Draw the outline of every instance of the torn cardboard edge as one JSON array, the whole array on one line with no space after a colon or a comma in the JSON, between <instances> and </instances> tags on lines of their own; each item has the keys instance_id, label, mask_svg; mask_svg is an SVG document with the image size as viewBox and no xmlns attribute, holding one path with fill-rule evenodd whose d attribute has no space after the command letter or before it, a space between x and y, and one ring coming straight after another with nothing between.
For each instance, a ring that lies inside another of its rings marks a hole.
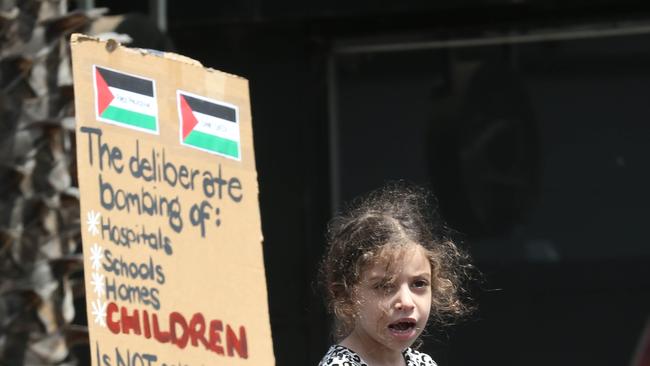
<instances>
[{"instance_id":1,"label":"torn cardboard edge","mask_svg":"<svg viewBox=\"0 0 650 366\"><path fill-rule=\"evenodd\" d=\"M91 42L104 43L108 52L112 52L119 48L120 48L127 52L138 53L142 55L150 55L176 61L196 67L200 67L209 72L214 72L224 74L227 76L245 80L247 79L238 75L233 74L211 68L205 66L199 61L186 56L170 52L166 52L158 50L139 48L134 48L123 45L115 40L113 39L103 40L99 38L79 33L73 33L70 39L70 43L72 44L90 41Z\"/></svg>"}]
</instances>

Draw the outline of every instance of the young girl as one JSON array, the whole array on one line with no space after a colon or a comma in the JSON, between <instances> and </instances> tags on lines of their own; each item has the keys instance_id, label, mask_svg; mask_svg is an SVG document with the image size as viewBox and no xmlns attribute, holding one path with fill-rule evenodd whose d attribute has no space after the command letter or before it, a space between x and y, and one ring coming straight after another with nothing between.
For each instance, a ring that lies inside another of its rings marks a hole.
<instances>
[{"instance_id":1,"label":"young girl","mask_svg":"<svg viewBox=\"0 0 650 366\"><path fill-rule=\"evenodd\" d=\"M318 366L432 366L436 365L430 356L410 348L421 334L430 319L440 324L467 312L467 308L460 300L461 280L468 265L465 257L448 237L446 227L427 203L427 195L422 189L401 185L392 185L371 193L353 204L347 211L333 219L328 230L328 248L320 269L321 281L326 290L328 310L335 316L335 336L338 343L330 348Z\"/></svg>"}]
</instances>

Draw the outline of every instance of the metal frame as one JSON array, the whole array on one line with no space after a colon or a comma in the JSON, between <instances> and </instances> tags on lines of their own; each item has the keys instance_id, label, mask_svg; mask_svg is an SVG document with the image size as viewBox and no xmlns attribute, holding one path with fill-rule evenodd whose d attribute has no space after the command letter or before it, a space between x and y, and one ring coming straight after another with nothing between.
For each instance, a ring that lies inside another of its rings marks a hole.
<instances>
[{"instance_id":1,"label":"metal frame","mask_svg":"<svg viewBox=\"0 0 650 366\"><path fill-rule=\"evenodd\" d=\"M432 49L477 47L498 45L519 44L554 41L562 41L582 39L613 37L650 34L650 22L619 22L603 23L551 29L540 29L525 33L502 33L497 35L449 39L437 39L395 42L386 42L381 39L375 38L354 39L334 41L333 46L328 56L327 67L329 137L330 201L331 214L335 214L338 210L341 197L340 180L338 97L338 85L336 71L338 55L398 52Z\"/></svg>"}]
</instances>

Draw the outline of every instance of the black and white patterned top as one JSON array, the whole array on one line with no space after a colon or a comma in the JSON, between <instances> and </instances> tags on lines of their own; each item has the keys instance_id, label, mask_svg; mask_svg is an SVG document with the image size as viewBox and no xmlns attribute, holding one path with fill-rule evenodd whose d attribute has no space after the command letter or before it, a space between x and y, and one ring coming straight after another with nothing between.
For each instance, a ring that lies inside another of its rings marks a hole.
<instances>
[{"instance_id":1,"label":"black and white patterned top","mask_svg":"<svg viewBox=\"0 0 650 366\"><path fill-rule=\"evenodd\" d=\"M319 366L369 366L357 353L341 345L332 345L319 364ZM402 352L407 366L437 366L430 356L424 353L419 352L410 348L408 348Z\"/></svg>"}]
</instances>

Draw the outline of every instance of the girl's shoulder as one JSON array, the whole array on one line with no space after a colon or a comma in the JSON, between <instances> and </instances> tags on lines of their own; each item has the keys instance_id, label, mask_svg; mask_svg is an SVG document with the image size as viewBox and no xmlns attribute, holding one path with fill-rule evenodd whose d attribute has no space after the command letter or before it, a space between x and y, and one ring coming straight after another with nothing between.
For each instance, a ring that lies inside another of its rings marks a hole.
<instances>
[{"instance_id":1,"label":"girl's shoulder","mask_svg":"<svg viewBox=\"0 0 650 366\"><path fill-rule=\"evenodd\" d=\"M339 345L332 345L327 352L321 361L320 360L319 366L368 366L361 358L358 354L351 350L343 346Z\"/></svg>"},{"instance_id":2,"label":"girl's shoulder","mask_svg":"<svg viewBox=\"0 0 650 366\"><path fill-rule=\"evenodd\" d=\"M320 362L318 366L368 366L368 364L355 352L341 345L332 345ZM407 366L438 366L429 355L410 348L407 348L403 353Z\"/></svg>"},{"instance_id":3,"label":"girl's shoulder","mask_svg":"<svg viewBox=\"0 0 650 366\"><path fill-rule=\"evenodd\" d=\"M428 354L420 352L411 348L407 348L404 352L404 356L406 361L407 366L438 366Z\"/></svg>"}]
</instances>

